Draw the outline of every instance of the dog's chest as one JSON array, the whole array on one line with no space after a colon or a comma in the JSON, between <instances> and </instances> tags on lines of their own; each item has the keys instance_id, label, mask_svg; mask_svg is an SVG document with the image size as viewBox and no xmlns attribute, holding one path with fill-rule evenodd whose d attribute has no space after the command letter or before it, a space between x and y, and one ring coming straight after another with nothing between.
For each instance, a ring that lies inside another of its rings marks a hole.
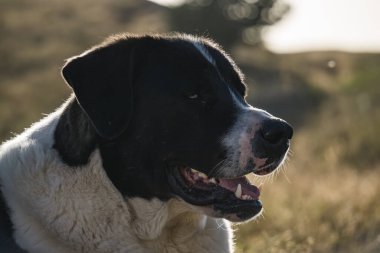
<instances>
[{"instance_id":1,"label":"dog's chest","mask_svg":"<svg viewBox=\"0 0 380 253\"><path fill-rule=\"evenodd\" d=\"M137 214L136 219L132 224L132 228L139 239L142 245L146 250L143 252L164 252L173 253L202 252L206 253L217 252L232 252L232 235L229 223L222 219L218 219L210 218L200 213L190 209L186 204L175 200L171 201L164 205L157 201L153 201L149 203L141 199L134 199L132 205ZM143 209L147 210L144 202L153 208L154 212L143 212Z\"/></svg>"}]
</instances>

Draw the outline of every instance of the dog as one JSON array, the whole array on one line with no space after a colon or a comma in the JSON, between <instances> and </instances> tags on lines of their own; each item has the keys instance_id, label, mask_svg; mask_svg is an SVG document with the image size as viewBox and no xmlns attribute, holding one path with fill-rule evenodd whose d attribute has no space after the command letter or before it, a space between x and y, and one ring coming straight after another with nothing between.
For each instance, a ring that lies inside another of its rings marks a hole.
<instances>
[{"instance_id":1,"label":"dog","mask_svg":"<svg viewBox=\"0 0 380 253\"><path fill-rule=\"evenodd\" d=\"M259 189L250 183L245 176L250 173L262 176L272 173L285 159L293 133L292 127L286 122L248 104L245 98L247 93L243 75L234 62L217 44L209 39L182 34L170 35L137 35L123 34L115 36L75 57L68 59L62 69L63 78L73 91L73 95L58 109L0 147L0 181L1 185L0 218L1 252L62 253L88 252L95 253L206 252L231 253L234 249L230 222L243 222L257 217L262 210Z\"/></svg>"}]
</instances>

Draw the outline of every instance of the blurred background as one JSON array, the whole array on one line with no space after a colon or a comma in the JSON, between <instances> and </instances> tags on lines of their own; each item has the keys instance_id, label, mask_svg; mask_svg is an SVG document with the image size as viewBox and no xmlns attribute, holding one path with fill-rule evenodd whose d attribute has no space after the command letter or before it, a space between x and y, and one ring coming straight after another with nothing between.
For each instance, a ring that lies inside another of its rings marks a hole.
<instances>
[{"instance_id":1,"label":"blurred background","mask_svg":"<svg viewBox=\"0 0 380 253\"><path fill-rule=\"evenodd\" d=\"M0 141L10 138L60 105L71 92L60 77L60 68L66 58L80 53L113 33L126 32L138 33L180 31L211 37L221 44L233 57L245 73L249 90L248 100L252 105L263 108L293 124L296 133L292 143L292 152L284 168L274 176L264 180L262 200L265 208L263 216L256 220L236 227L237 252L281 253L286 252L365 252L380 252L380 98L380 1L374 0L157 0L153 2L140 0L0 0Z\"/></svg>"}]
</instances>

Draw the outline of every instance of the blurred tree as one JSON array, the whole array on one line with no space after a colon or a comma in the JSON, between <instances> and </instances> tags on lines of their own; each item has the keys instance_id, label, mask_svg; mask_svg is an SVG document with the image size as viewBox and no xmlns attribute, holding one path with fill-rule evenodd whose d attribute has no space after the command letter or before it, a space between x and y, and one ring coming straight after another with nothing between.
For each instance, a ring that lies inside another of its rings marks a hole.
<instances>
[{"instance_id":1,"label":"blurred tree","mask_svg":"<svg viewBox=\"0 0 380 253\"><path fill-rule=\"evenodd\" d=\"M228 49L232 47L236 44L242 42L249 45L257 45L261 40L261 32L263 27L274 24L282 18L285 13L289 10L289 6L277 0L187 0L184 4L174 8L170 11L169 20L172 30L210 36L214 38L226 48Z\"/></svg>"}]
</instances>

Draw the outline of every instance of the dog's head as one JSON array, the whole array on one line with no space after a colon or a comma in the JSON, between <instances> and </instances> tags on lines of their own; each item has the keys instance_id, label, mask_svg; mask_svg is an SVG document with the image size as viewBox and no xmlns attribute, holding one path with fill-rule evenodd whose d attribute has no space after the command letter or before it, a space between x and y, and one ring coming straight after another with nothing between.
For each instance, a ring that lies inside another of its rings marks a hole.
<instances>
[{"instance_id":1,"label":"dog's head","mask_svg":"<svg viewBox=\"0 0 380 253\"><path fill-rule=\"evenodd\" d=\"M289 140L292 136L292 128L284 121L249 105L245 100L246 88L240 71L231 59L214 43L209 40L186 35L172 36L130 36L124 35L112 39L69 60L62 70L63 77L72 88L78 102L90 121L97 134L97 142L107 174L116 187L124 196L162 199L179 198L192 205L201 208L206 214L216 217L222 217L234 221L248 220L258 214L262 208L259 198L259 190L245 178L246 174L266 175L272 172L282 163L289 147Z\"/></svg>"}]
</instances>

